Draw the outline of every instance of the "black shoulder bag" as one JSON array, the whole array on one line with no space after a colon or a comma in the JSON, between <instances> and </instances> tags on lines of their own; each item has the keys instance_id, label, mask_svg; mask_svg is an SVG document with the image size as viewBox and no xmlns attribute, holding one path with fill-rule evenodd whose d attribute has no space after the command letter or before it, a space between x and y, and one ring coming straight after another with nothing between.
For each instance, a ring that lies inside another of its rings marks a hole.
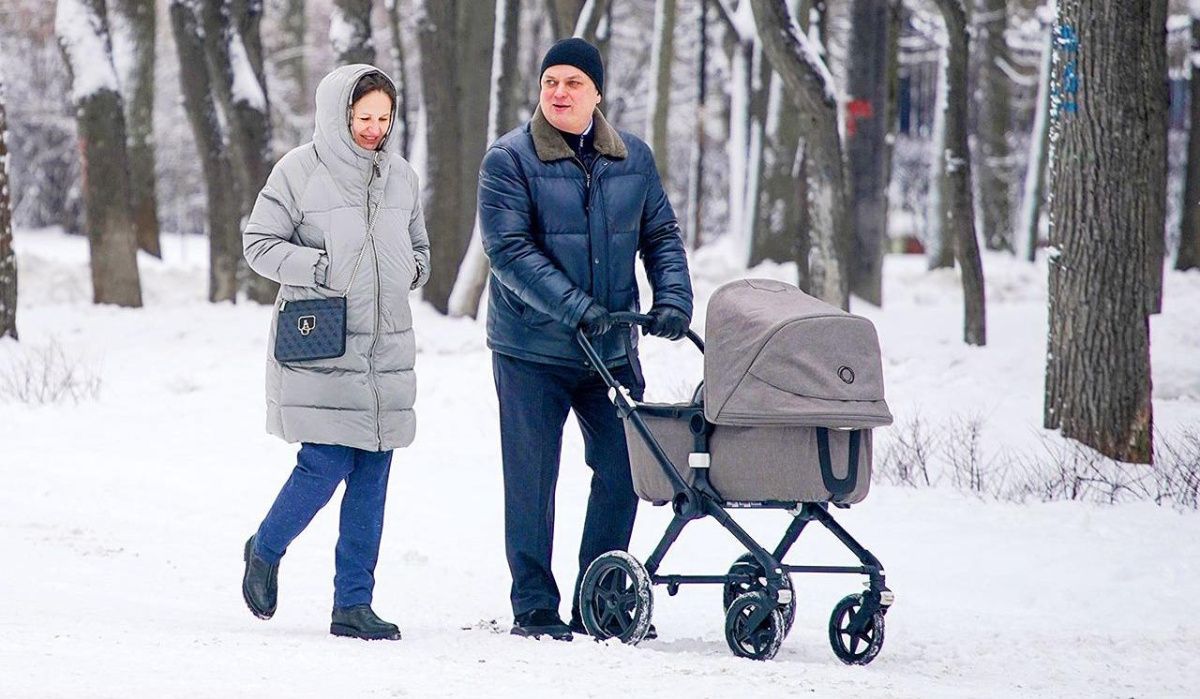
<instances>
[{"instance_id":1,"label":"black shoulder bag","mask_svg":"<svg viewBox=\"0 0 1200 699\"><path fill-rule=\"evenodd\" d=\"M345 290L340 296L307 300L281 301L278 307L274 356L277 361L287 363L340 357L345 353L346 343L347 300L367 245L370 243L379 209L378 202L368 224L367 233L355 263L351 277Z\"/></svg>"}]
</instances>

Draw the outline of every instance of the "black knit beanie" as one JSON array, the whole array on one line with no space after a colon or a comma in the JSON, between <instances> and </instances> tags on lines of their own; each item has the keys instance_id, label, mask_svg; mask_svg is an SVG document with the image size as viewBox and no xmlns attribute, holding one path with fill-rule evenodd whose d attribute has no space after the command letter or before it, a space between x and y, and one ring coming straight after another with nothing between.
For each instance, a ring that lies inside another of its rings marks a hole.
<instances>
[{"instance_id":1,"label":"black knit beanie","mask_svg":"<svg viewBox=\"0 0 1200 699\"><path fill-rule=\"evenodd\" d=\"M596 86L598 92L603 93L604 68L600 54L597 48L582 38L575 37L557 41L547 52L542 62L538 79L549 67L557 65L570 65L578 68L590 77Z\"/></svg>"}]
</instances>

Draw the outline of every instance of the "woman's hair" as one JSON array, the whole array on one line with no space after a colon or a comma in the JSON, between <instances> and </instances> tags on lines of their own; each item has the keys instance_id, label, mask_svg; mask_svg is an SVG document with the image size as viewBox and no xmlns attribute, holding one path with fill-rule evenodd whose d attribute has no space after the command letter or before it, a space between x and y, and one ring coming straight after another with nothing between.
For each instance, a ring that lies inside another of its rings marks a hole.
<instances>
[{"instance_id":1,"label":"woman's hair","mask_svg":"<svg viewBox=\"0 0 1200 699\"><path fill-rule=\"evenodd\" d=\"M382 91L389 97L395 109L397 97L395 88L392 82L380 72L372 71L362 76L355 85L351 98L349 107L354 104L365 95L377 90Z\"/></svg>"}]
</instances>

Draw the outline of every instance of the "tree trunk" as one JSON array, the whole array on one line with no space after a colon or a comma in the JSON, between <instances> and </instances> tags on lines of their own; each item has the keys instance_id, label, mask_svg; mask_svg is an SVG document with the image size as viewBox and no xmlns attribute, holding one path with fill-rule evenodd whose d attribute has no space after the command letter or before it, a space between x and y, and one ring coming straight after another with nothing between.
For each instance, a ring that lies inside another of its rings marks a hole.
<instances>
[{"instance_id":1,"label":"tree trunk","mask_svg":"<svg viewBox=\"0 0 1200 699\"><path fill-rule=\"evenodd\" d=\"M954 267L954 244L951 230L946 225L950 200L949 191L949 179L946 171L947 133L949 113L949 97L950 83L948 79L950 55L948 50L942 52L938 58L931 145L929 188L925 219L926 225L924 240L927 266L929 270Z\"/></svg>"},{"instance_id":2,"label":"tree trunk","mask_svg":"<svg viewBox=\"0 0 1200 699\"><path fill-rule=\"evenodd\" d=\"M124 102L127 129L132 215L139 248L156 257L161 257L157 211L153 117L155 66L155 33L156 21L154 0L115 0L111 16L115 49L114 58Z\"/></svg>"},{"instance_id":3,"label":"tree trunk","mask_svg":"<svg viewBox=\"0 0 1200 699\"><path fill-rule=\"evenodd\" d=\"M372 0L335 0L331 13L330 38L337 64L342 65L358 63L375 64L375 50L371 29L371 18Z\"/></svg>"},{"instance_id":4,"label":"tree trunk","mask_svg":"<svg viewBox=\"0 0 1200 699\"><path fill-rule=\"evenodd\" d=\"M945 139L944 149L936 154L944 174L942 220L943 240L954 247L956 259L960 267L964 301L964 341L968 344L982 346L986 344L986 315L983 273L976 233L971 180L971 162L967 131L967 113L968 107L967 72L969 56L969 41L962 0L936 0L946 25L949 42L946 52L947 68L944 75L946 101L944 105Z\"/></svg>"},{"instance_id":5,"label":"tree trunk","mask_svg":"<svg viewBox=\"0 0 1200 699\"><path fill-rule=\"evenodd\" d=\"M1200 16L1193 15L1191 21L1191 51L1187 62L1190 69L1190 121L1184 197L1181 207L1181 219L1178 250L1174 268L1181 271L1200 268L1200 66L1196 65L1200 57Z\"/></svg>"},{"instance_id":6,"label":"tree trunk","mask_svg":"<svg viewBox=\"0 0 1200 699\"><path fill-rule=\"evenodd\" d=\"M694 250L702 244L701 227L702 223L704 160L706 145L705 123L707 115L707 82L706 75L708 43L708 0L700 0L698 23L698 56L696 64L697 94L697 105L693 127L694 137L689 165L689 172L686 199L687 214L686 243L688 249Z\"/></svg>"},{"instance_id":7,"label":"tree trunk","mask_svg":"<svg viewBox=\"0 0 1200 699\"><path fill-rule=\"evenodd\" d=\"M832 77L805 36L795 31L785 0L750 0L764 52L783 80L799 114L802 131L807 134L806 157L811 206L810 211L811 229L816 237L817 263L812 272L812 292L821 299L843 308L848 308L849 284L844 272L849 251L850 226L846 195L843 156L838 128L838 112Z\"/></svg>"},{"instance_id":8,"label":"tree trunk","mask_svg":"<svg viewBox=\"0 0 1200 699\"><path fill-rule=\"evenodd\" d=\"M459 267L467 250L474 227L478 170L486 145L488 118L488 103L477 96L488 94L490 77L487 71L463 70L463 66L491 65L495 14L495 0L469 2L465 0L426 0L419 31L423 67L422 77L427 113L427 185L430 189L426 217L430 230L437 232L440 243L438 254L433 257L430 280L424 288L424 298L442 313L446 312Z\"/></svg>"},{"instance_id":9,"label":"tree trunk","mask_svg":"<svg viewBox=\"0 0 1200 699\"><path fill-rule=\"evenodd\" d=\"M1054 47L1053 29L1044 28L1046 38L1040 68L1035 110L1035 119L1030 139L1030 151L1025 175L1023 193L1016 234L1021 252L1027 261L1034 263L1038 246L1040 218L1045 192L1045 183L1049 149L1050 99L1051 66Z\"/></svg>"},{"instance_id":10,"label":"tree trunk","mask_svg":"<svg viewBox=\"0 0 1200 699\"><path fill-rule=\"evenodd\" d=\"M602 58L607 59L606 46L608 40L611 36L611 27L603 27L606 18L609 14L610 4L609 0L586 0L578 12L577 19L574 26L573 35L581 38L598 47L602 54Z\"/></svg>"},{"instance_id":11,"label":"tree trunk","mask_svg":"<svg viewBox=\"0 0 1200 699\"><path fill-rule=\"evenodd\" d=\"M552 41L568 38L573 35L576 23L587 0L547 0L547 13L550 23L553 36Z\"/></svg>"},{"instance_id":12,"label":"tree trunk","mask_svg":"<svg viewBox=\"0 0 1200 699\"><path fill-rule=\"evenodd\" d=\"M762 178L753 231L754 238L748 265L755 266L766 260L781 262L795 261L801 268L799 276L807 277L808 248L810 243L807 231L803 228L806 199L800 161L802 156L800 118L790 100L784 94L784 86L781 78L776 73L770 80L766 120L766 134L763 156Z\"/></svg>"},{"instance_id":13,"label":"tree trunk","mask_svg":"<svg viewBox=\"0 0 1200 699\"><path fill-rule=\"evenodd\" d=\"M194 4L188 0L172 0L169 11L180 65L192 68L180 71L181 90L184 105L196 144L206 189L206 207L210 257L208 298L210 302L236 302L238 290L238 270L243 258L239 222L239 205L230 157L223 140L215 103L212 98L211 78L205 59L205 49Z\"/></svg>"},{"instance_id":14,"label":"tree trunk","mask_svg":"<svg viewBox=\"0 0 1200 699\"><path fill-rule=\"evenodd\" d=\"M17 340L18 334L16 324L17 300L17 271L15 255L12 245L12 216L10 183L8 174L7 119L3 99L5 95L4 76L0 73L0 340L7 336Z\"/></svg>"},{"instance_id":15,"label":"tree trunk","mask_svg":"<svg viewBox=\"0 0 1200 699\"><path fill-rule=\"evenodd\" d=\"M976 0L972 21L975 40L972 45L976 70L976 81L971 102L977 105L977 176L983 240L988 249L1013 251L1008 136L1011 123L1011 96L1010 82L1004 68L1012 65L1004 32L1007 27L1007 0Z\"/></svg>"},{"instance_id":16,"label":"tree trunk","mask_svg":"<svg viewBox=\"0 0 1200 699\"><path fill-rule=\"evenodd\" d=\"M123 107L112 57L104 0L60 0L56 9L56 32L72 83L72 97L75 104L82 162L82 176L90 250L94 302L140 308L142 302L137 262L137 238L130 212L129 168Z\"/></svg>"},{"instance_id":17,"label":"tree trunk","mask_svg":"<svg viewBox=\"0 0 1200 699\"><path fill-rule=\"evenodd\" d=\"M845 132L849 171L853 237L853 245L848 272L852 289L861 298L877 306L882 304L882 260L887 234L887 185L885 149L889 125L884 119L889 112L888 55L890 9L882 0L852 0L850 7L850 35L847 53L846 84L847 95Z\"/></svg>"},{"instance_id":18,"label":"tree trunk","mask_svg":"<svg viewBox=\"0 0 1200 699\"><path fill-rule=\"evenodd\" d=\"M407 159L411 154L411 128L408 116L409 109L408 74L402 37L399 4L399 0L385 0L391 39L391 53L397 90L397 114L391 137L398 139L402 155Z\"/></svg>"},{"instance_id":19,"label":"tree trunk","mask_svg":"<svg viewBox=\"0 0 1200 699\"><path fill-rule=\"evenodd\" d=\"M270 151L271 130L269 104L262 74L262 58L260 34L261 4L253 0L214 0L200 5L205 50L213 91L224 116L236 189L239 194L239 219L248 216L272 166ZM243 261L240 268L248 298L259 303L273 303L278 291L277 284L250 271Z\"/></svg>"},{"instance_id":20,"label":"tree trunk","mask_svg":"<svg viewBox=\"0 0 1200 699\"><path fill-rule=\"evenodd\" d=\"M1121 0L1059 0L1054 80L1057 107L1051 185L1051 248L1049 276L1049 334L1046 375L1045 425L1118 461L1152 463L1152 413L1148 315L1153 312L1152 264L1164 230L1167 89L1162 78L1166 63L1165 27L1167 0L1132 3Z\"/></svg>"},{"instance_id":21,"label":"tree trunk","mask_svg":"<svg viewBox=\"0 0 1200 699\"><path fill-rule=\"evenodd\" d=\"M307 29L306 0L276 0L279 4L279 15L280 29L284 36L284 44L289 48L284 52L277 54L275 61L280 77L292 87L290 98L285 93L284 98L295 113L304 113L309 107L312 94L309 87L308 64L306 58L306 37Z\"/></svg>"},{"instance_id":22,"label":"tree trunk","mask_svg":"<svg viewBox=\"0 0 1200 699\"><path fill-rule=\"evenodd\" d=\"M676 20L676 0L657 0L655 5L654 40L651 52L649 113L646 139L655 156L656 166L665 191L668 186L669 173L668 142L668 116L671 92L671 68L674 56L674 28Z\"/></svg>"},{"instance_id":23,"label":"tree trunk","mask_svg":"<svg viewBox=\"0 0 1200 699\"><path fill-rule=\"evenodd\" d=\"M496 9L487 134L487 143L490 144L516 126L518 105L512 98L515 93L512 84L521 78L517 69L520 31L520 0L496 0ZM476 216L470 244L461 265L448 302L449 315L476 317L490 269L488 260L482 244L479 222Z\"/></svg>"}]
</instances>

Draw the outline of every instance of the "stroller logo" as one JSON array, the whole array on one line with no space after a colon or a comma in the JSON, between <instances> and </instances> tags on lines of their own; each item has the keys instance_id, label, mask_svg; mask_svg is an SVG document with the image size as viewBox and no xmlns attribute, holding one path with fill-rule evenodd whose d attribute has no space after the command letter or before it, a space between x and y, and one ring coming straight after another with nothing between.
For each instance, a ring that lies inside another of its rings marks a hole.
<instances>
[{"instance_id":1,"label":"stroller logo","mask_svg":"<svg viewBox=\"0 0 1200 699\"><path fill-rule=\"evenodd\" d=\"M298 329L302 336L307 336L315 329L317 322L316 315L306 315L298 318Z\"/></svg>"},{"instance_id":2,"label":"stroller logo","mask_svg":"<svg viewBox=\"0 0 1200 699\"><path fill-rule=\"evenodd\" d=\"M841 366L837 371L838 376L845 384L852 384L855 379L855 375L852 369L847 366Z\"/></svg>"}]
</instances>

